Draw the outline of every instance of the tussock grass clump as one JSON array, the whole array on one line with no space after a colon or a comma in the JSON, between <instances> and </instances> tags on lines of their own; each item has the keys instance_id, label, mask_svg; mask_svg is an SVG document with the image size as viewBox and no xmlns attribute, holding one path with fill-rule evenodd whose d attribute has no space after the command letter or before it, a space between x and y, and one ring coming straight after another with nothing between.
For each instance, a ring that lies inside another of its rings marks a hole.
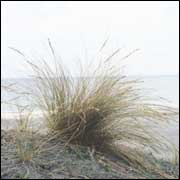
<instances>
[{"instance_id":1,"label":"tussock grass clump","mask_svg":"<svg viewBox=\"0 0 180 180\"><path fill-rule=\"evenodd\" d=\"M150 167L156 161L156 157L152 154L155 152L158 154L168 149L174 156L174 160L177 160L178 151L176 150L175 146L153 129L154 125L159 124L173 120L177 113L177 109L168 106L151 103L151 97L144 95L143 91L139 87L140 81L135 79L132 80L120 73L120 69L119 65L112 62L119 50L115 51L106 58L99 60L94 69L91 62L86 68L81 66L79 78L74 78L71 74L58 58L49 40L49 45L52 52L55 64L55 71L44 60L41 66L33 64L29 61L27 61L35 72L37 83L38 93L34 94L40 108L43 111L45 122L50 132L57 133L59 137L66 140L66 144L71 143L76 143L94 147L99 150L111 151L117 154L117 155L131 164L142 167ZM147 160L146 152L141 150L147 150L153 156ZM125 59L135 51L120 59ZM105 45L103 45L102 50Z\"/></svg>"},{"instance_id":2,"label":"tussock grass clump","mask_svg":"<svg viewBox=\"0 0 180 180\"><path fill-rule=\"evenodd\" d=\"M18 120L17 118L16 121L16 125L14 133L14 142L16 146L16 148L17 154L21 162L28 162L32 161L33 158L36 153L38 148L36 143L34 142L36 141L34 138L36 134L35 133L31 124L31 119L32 111L26 112L27 113L23 112L27 109L23 108L18 108L19 116Z\"/></svg>"}]
</instances>

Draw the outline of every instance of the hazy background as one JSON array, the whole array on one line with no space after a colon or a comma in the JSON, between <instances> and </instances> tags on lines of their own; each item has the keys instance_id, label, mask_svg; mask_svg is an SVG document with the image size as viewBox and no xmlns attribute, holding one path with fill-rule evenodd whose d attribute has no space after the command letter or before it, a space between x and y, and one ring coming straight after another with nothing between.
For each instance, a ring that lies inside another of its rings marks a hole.
<instances>
[{"instance_id":1,"label":"hazy background","mask_svg":"<svg viewBox=\"0 0 180 180\"><path fill-rule=\"evenodd\" d=\"M50 38L52 42L68 67L75 74L78 70L75 66L75 61L78 57L82 58L84 62L95 54L106 38L110 39L108 46L105 52L107 54L117 47L123 47L122 55L137 48L141 50L128 59L126 72L131 75L179 75L179 1L172 2L168 1L154 2L72 2L39 1L35 2L10 2L6 1L1 2L2 8L1 18L2 22L2 38L1 42L2 58L2 77L11 77L15 78L20 77L26 77L29 73L24 66L22 58L14 52L7 48L9 46L14 47L28 54L35 54L38 52L45 56L47 51L47 38Z\"/></svg>"}]
</instances>

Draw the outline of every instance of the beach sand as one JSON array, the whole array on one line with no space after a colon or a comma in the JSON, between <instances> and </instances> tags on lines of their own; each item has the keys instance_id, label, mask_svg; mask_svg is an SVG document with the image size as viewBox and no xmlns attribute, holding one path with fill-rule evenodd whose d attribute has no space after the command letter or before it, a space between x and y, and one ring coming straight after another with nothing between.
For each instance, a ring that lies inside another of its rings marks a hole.
<instances>
[{"instance_id":1,"label":"beach sand","mask_svg":"<svg viewBox=\"0 0 180 180\"><path fill-rule=\"evenodd\" d=\"M38 164L39 168L35 168L30 166L29 164L26 168L26 164L22 164L18 161L13 160L13 164L11 159L8 159L8 157L13 155L15 150L14 145L7 141L7 143L4 143L2 147L3 153L1 154L2 162L1 170L3 171L1 175L2 179L6 179L14 177L23 177L28 168L28 176L30 179L35 178L54 179L55 177L60 179L65 178L86 178L84 177L93 178L98 178L102 179L106 178L113 179L151 179L160 178L157 176L155 176L150 172L142 174L136 169L128 166L119 161L115 158L111 156L107 158L103 155L103 159L100 161L94 159L84 158L81 157L92 157L88 154L89 151L82 150L78 147L73 147L73 149L67 152L67 150L59 151L59 149L63 149L61 146L54 149L53 148L53 152L49 151L40 155L40 161L37 157L34 159L43 164ZM179 121L157 129L172 142L176 144L179 149ZM1 113L1 129L8 130L15 128L16 124L16 119L18 119L18 113ZM159 163L161 163L162 167L170 176L172 175L178 178L179 176L179 164L174 165L166 161L167 156L165 159L164 156L168 154L167 152L162 155L158 154L159 159ZM42 125L42 115L37 112L33 114L33 123L35 124ZM6 140L6 136L1 134L1 140L3 136ZM54 145L50 144L47 146L51 147ZM7 131L2 131L8 135ZM59 170L63 167L63 171ZM45 162L46 166L43 163ZM45 130L44 128L41 129ZM7 153L10 152L10 154Z\"/></svg>"}]
</instances>

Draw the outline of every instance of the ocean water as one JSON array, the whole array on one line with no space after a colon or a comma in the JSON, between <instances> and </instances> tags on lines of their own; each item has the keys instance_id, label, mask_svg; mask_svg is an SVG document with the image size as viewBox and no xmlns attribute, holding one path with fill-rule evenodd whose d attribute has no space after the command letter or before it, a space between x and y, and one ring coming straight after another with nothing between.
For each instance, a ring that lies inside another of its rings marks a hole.
<instances>
[{"instance_id":1,"label":"ocean water","mask_svg":"<svg viewBox=\"0 0 180 180\"><path fill-rule=\"evenodd\" d=\"M176 76L156 76L142 77L144 81L144 83L142 83L142 87L146 88L150 88L151 94L153 96L158 96L164 98L170 102L173 105L177 107L179 107L179 77L178 75Z\"/></svg>"},{"instance_id":2,"label":"ocean water","mask_svg":"<svg viewBox=\"0 0 180 180\"><path fill-rule=\"evenodd\" d=\"M165 98L171 105L175 107L179 107L179 76L145 76L139 78L144 82L140 84L140 87L143 87L144 89L148 89L148 94L153 97L158 97ZM31 104L32 99L28 96L24 94L25 95L20 95L12 93L9 91L2 89L1 94L1 101L3 102L7 102L11 100L13 100L10 102L18 104L25 105ZM25 90L21 87L28 88L26 87L33 89L34 85L31 79L1 79L1 83L2 85L11 84L17 84L15 87L18 93L23 91ZM17 107L14 105L10 105L2 102L1 107L1 113L12 112L17 112Z\"/></svg>"}]
</instances>

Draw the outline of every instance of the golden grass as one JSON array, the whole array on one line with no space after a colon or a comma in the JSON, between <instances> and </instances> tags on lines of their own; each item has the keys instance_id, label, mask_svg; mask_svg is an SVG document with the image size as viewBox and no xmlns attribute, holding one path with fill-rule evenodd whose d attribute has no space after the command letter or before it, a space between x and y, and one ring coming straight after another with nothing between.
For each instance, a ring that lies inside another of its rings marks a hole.
<instances>
[{"instance_id":1,"label":"golden grass","mask_svg":"<svg viewBox=\"0 0 180 180\"><path fill-rule=\"evenodd\" d=\"M17 107L19 116L16 120L16 125L14 133L14 137L13 139L16 146L16 148L17 154L21 162L28 162L32 161L34 156L37 154L38 150L38 145L36 141L37 137L37 132L35 132L33 127L32 124L32 110L28 109L25 107L23 108Z\"/></svg>"},{"instance_id":2,"label":"golden grass","mask_svg":"<svg viewBox=\"0 0 180 180\"><path fill-rule=\"evenodd\" d=\"M120 50L115 51L105 59L101 59L100 63L93 69L92 62L85 68L80 66L80 78L74 78L67 69L57 57L54 49L49 40L49 45L54 58L55 71L44 60L42 65L36 65L27 60L28 64L32 67L36 77L38 93L33 94L39 107L43 112L45 122L50 132L58 135L61 139L66 140L66 145L70 143L77 143L83 145L94 147L98 150L111 151L129 163L138 167L153 168L157 159L153 154L155 153L162 153L168 149L173 155L173 160L176 161L179 153L173 144L167 140L157 131L153 130L153 125L172 121L178 113L177 109L167 106L151 103L151 97L147 95L143 95L143 90L139 87L140 81L135 79L133 80L119 73L119 64L114 64L113 59ZM149 154L152 154L151 159L147 159L147 154L140 149L148 149ZM130 53L121 59L122 61L137 50ZM130 146L123 146L124 142ZM86 76L93 75L93 78ZM132 144L135 148L131 149ZM105 45L100 49L102 50Z\"/></svg>"}]
</instances>

